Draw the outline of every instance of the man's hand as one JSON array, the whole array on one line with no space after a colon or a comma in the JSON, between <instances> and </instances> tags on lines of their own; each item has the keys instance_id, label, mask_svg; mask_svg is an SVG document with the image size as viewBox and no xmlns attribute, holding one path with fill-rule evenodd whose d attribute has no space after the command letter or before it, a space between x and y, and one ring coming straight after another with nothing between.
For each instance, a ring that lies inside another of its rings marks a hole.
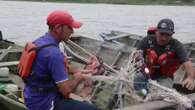
<instances>
[{"instance_id":1,"label":"man's hand","mask_svg":"<svg viewBox=\"0 0 195 110\"><path fill-rule=\"evenodd\" d=\"M193 90L195 85L194 82L194 78L188 77L183 81L182 85L184 88L184 85L187 89L192 90Z\"/></svg>"},{"instance_id":2,"label":"man's hand","mask_svg":"<svg viewBox=\"0 0 195 110\"><path fill-rule=\"evenodd\" d=\"M182 86L183 84L183 88L185 85L186 88L190 90L194 89L195 84L194 83L195 78L194 80L195 74L195 70L191 61L188 61L183 64L183 65L187 73L187 78L184 80Z\"/></svg>"},{"instance_id":3,"label":"man's hand","mask_svg":"<svg viewBox=\"0 0 195 110\"><path fill-rule=\"evenodd\" d=\"M87 70L92 70L91 74L95 75L103 73L105 69L103 67L101 64L102 64L102 60L99 60L96 56L92 56L89 61L85 68Z\"/></svg>"},{"instance_id":4,"label":"man's hand","mask_svg":"<svg viewBox=\"0 0 195 110\"><path fill-rule=\"evenodd\" d=\"M85 80L85 77L80 73L82 72L78 72L73 75L74 79L80 82Z\"/></svg>"},{"instance_id":5,"label":"man's hand","mask_svg":"<svg viewBox=\"0 0 195 110\"><path fill-rule=\"evenodd\" d=\"M94 70L90 73L92 74L94 74L98 71L98 67L100 66L100 64L96 56L92 56L89 61L85 68L85 69L92 70Z\"/></svg>"},{"instance_id":6,"label":"man's hand","mask_svg":"<svg viewBox=\"0 0 195 110\"><path fill-rule=\"evenodd\" d=\"M83 69L79 71L83 74L89 74L94 72L94 70L92 69Z\"/></svg>"},{"instance_id":7,"label":"man's hand","mask_svg":"<svg viewBox=\"0 0 195 110\"><path fill-rule=\"evenodd\" d=\"M64 98L69 99L69 94L73 92L78 85L83 81L85 80L85 76L82 76L84 75L80 73L82 72L78 72L74 74L73 75L73 79L71 80L66 80L61 82L57 84L59 91L64 97Z\"/></svg>"},{"instance_id":8,"label":"man's hand","mask_svg":"<svg viewBox=\"0 0 195 110\"><path fill-rule=\"evenodd\" d=\"M80 72L78 72L74 74L73 77L78 80L83 81L87 80L91 78L92 74L84 74Z\"/></svg>"}]
</instances>

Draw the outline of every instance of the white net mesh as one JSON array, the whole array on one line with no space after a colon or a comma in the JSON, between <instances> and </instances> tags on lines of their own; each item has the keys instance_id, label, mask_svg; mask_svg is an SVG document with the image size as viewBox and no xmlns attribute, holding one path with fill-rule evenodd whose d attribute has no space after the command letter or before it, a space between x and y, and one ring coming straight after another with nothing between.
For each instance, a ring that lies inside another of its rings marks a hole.
<instances>
[{"instance_id":1,"label":"white net mesh","mask_svg":"<svg viewBox=\"0 0 195 110\"><path fill-rule=\"evenodd\" d=\"M183 110L185 109L183 108L192 108L192 100L183 95L182 95L173 89L168 88L159 84L155 81L150 79L149 77L148 82L148 86L149 86L148 90L149 92L145 98L139 96L136 91L133 84L135 83L134 79L137 75L142 74L143 74L143 70L145 70L145 66L146 67L144 62L143 53L141 50L135 50L137 51L133 51L129 57L129 60L127 65L118 72L116 76L98 76L100 75L93 76L89 76L95 81L101 81L109 85L110 84L114 84L115 86L114 90L118 97L115 104L117 104L119 110L123 108L123 94L129 96L138 102L144 102L154 100L163 100L174 103L182 105L183 106L179 108ZM144 82L135 82L138 83L146 83ZM147 72L148 71L144 72L147 73Z\"/></svg>"}]
</instances>

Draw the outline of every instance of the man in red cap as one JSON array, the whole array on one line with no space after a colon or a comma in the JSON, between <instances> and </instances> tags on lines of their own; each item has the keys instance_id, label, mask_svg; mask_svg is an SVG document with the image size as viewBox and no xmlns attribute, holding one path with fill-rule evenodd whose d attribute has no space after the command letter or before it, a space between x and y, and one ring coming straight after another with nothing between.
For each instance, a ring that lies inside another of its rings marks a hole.
<instances>
[{"instance_id":1,"label":"man in red cap","mask_svg":"<svg viewBox=\"0 0 195 110\"><path fill-rule=\"evenodd\" d=\"M70 93L76 88L78 84L85 80L85 77L83 76L81 71L77 71L77 72L73 74L73 78L71 81L68 77L69 72L64 62L65 57L61 51L60 53L59 45L60 41L64 41L68 40L73 32L73 28L80 28L82 25L82 23L74 20L72 16L68 12L64 11L55 11L50 13L47 19L47 24L49 27L49 31L44 35L33 42L37 47L41 47L37 53L36 59L34 60L32 68L32 72L30 76L25 79L26 85L24 90L24 94L25 104L29 110L99 110L95 106L90 104L86 102L82 102L74 100L69 98ZM89 73L95 70L88 70Z\"/></svg>"}]
</instances>

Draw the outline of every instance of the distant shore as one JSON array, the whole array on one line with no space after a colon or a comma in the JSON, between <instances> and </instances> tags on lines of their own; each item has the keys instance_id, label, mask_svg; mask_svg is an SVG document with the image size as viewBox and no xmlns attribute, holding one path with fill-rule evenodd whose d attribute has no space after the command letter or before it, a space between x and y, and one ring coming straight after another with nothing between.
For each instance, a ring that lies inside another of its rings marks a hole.
<instances>
[{"instance_id":1,"label":"distant shore","mask_svg":"<svg viewBox=\"0 0 195 110\"><path fill-rule=\"evenodd\" d=\"M55 2L70 3L99 3L114 4L120 4L135 5L195 5L195 0L15 0L18 1L30 1L45 2Z\"/></svg>"}]
</instances>

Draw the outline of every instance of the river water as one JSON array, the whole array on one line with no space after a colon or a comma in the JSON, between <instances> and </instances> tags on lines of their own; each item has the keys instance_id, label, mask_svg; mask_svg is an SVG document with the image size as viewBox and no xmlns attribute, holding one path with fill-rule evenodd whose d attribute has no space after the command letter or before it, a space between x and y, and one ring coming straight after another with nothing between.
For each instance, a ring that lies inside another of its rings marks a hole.
<instances>
[{"instance_id":1,"label":"river water","mask_svg":"<svg viewBox=\"0 0 195 110\"><path fill-rule=\"evenodd\" d=\"M76 34L80 34L88 37L101 40L101 39L98 35L98 33L113 30L117 30L137 34L141 35L145 35L146 31L149 26L155 26L160 19L165 18L170 18L174 20L175 24L175 30L176 34L173 36L184 42L190 42L195 41L195 7L191 6L163 6L157 5L153 6L133 5L123 5L101 4L87 4L65 3L54 3L28 2L6 1L0 1L0 29L3 32L4 38L11 40L17 43L22 45L29 40L33 40L42 35L47 31L47 27L45 19L50 12L54 10L67 10L77 19L83 22L84 24L82 28L74 31Z\"/></svg>"}]
</instances>

